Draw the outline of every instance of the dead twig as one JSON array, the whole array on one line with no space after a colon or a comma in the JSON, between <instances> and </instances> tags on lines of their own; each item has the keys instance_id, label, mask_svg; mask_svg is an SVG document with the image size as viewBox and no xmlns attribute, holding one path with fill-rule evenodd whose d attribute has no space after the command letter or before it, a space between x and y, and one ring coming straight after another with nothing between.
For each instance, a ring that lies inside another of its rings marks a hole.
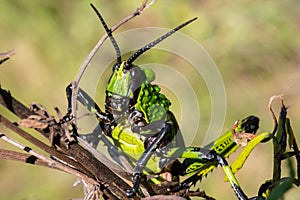
<instances>
[{"instance_id":1,"label":"dead twig","mask_svg":"<svg viewBox=\"0 0 300 200\"><path fill-rule=\"evenodd\" d=\"M2 133L0 133L0 138L5 141L15 146L20 149L24 150L25 151L36 158L37 158L43 162L43 163L47 163L47 164L49 167L57 169L63 171L67 173L72 174L84 180L90 184L97 184L97 182L84 174L73 168L63 164L59 162L52 159L46 157L38 153L29 147L24 145L21 143L9 137Z\"/></svg>"},{"instance_id":2,"label":"dead twig","mask_svg":"<svg viewBox=\"0 0 300 200\"><path fill-rule=\"evenodd\" d=\"M36 165L53 168L53 167L48 165L47 163L32 155L29 155L25 153L22 153L14 151L2 149L0 149L0 159L12 160L21 162L31 164Z\"/></svg>"},{"instance_id":3,"label":"dead twig","mask_svg":"<svg viewBox=\"0 0 300 200\"><path fill-rule=\"evenodd\" d=\"M71 143L68 149L60 140L55 144L64 152L61 152L57 149L48 146L35 138L21 129L15 124L11 122L2 116L0 123L11 129L38 147L57 158L60 161L67 163L76 169L76 173L79 172L84 174L96 181L99 186L96 188L100 190L100 187L103 195L107 196L113 196L117 199L128 199L126 195L126 190L131 187L113 172L104 164L94 157L94 155L87 150L82 147L77 143ZM10 93L0 88L0 104L22 119L28 118L30 116L35 114L25 106L10 95ZM47 138L49 137L50 133L43 130L37 130L44 136ZM8 152L2 151L2 158L6 152L6 159L13 152ZM19 160L24 159L23 153L22 156ZM15 157L11 159L16 160ZM92 188L96 187L91 186Z\"/></svg>"}]
</instances>

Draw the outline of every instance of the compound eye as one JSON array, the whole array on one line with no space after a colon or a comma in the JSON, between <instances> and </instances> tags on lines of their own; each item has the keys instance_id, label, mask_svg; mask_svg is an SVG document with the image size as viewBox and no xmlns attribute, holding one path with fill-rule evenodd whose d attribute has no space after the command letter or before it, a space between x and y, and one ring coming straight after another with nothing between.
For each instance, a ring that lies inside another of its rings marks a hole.
<instances>
[{"instance_id":1,"label":"compound eye","mask_svg":"<svg viewBox=\"0 0 300 200\"><path fill-rule=\"evenodd\" d=\"M142 74L140 69L136 67L135 67L130 70L130 74L133 79L136 79L136 77L140 77L141 75Z\"/></svg>"},{"instance_id":2,"label":"compound eye","mask_svg":"<svg viewBox=\"0 0 300 200\"><path fill-rule=\"evenodd\" d=\"M137 81L138 85L139 85L143 82L145 82L146 78L145 72L138 67L133 67L130 71L130 73L131 79Z\"/></svg>"}]
</instances>

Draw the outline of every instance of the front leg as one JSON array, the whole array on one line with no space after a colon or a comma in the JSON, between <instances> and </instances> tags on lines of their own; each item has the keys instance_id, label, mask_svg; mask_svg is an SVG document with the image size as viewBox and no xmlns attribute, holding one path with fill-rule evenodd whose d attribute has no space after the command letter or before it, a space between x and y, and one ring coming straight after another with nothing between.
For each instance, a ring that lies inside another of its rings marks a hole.
<instances>
[{"instance_id":1,"label":"front leg","mask_svg":"<svg viewBox=\"0 0 300 200\"><path fill-rule=\"evenodd\" d=\"M129 197L131 197L136 194L137 191L139 186L140 180L141 180L143 171L147 163L155 151L159 146L165 136L169 133L171 129L171 125L169 123L165 123L165 127L158 133L158 135L146 149L145 151L139 159L138 158L137 165L134 170L133 177L133 185L132 189L128 190L126 194Z\"/></svg>"},{"instance_id":2,"label":"front leg","mask_svg":"<svg viewBox=\"0 0 300 200\"><path fill-rule=\"evenodd\" d=\"M102 112L100 108L97 104L85 91L80 88L79 87L77 98L78 101L84 106L92 113L94 113L99 121L106 123L111 123L113 120L111 115L106 113ZM72 92L73 94L72 84L69 84L66 89L66 91L68 103L67 115L65 116L68 116L72 118Z\"/></svg>"},{"instance_id":3,"label":"front leg","mask_svg":"<svg viewBox=\"0 0 300 200\"><path fill-rule=\"evenodd\" d=\"M113 117L111 114L102 112L100 108L97 104L85 91L80 88L79 88L78 92L77 99L83 106L87 108L88 111L94 114L97 118L100 126L93 131L93 133L86 135L82 136L82 137L87 139L89 143L96 147L99 141L99 134L100 132L100 135L103 130L105 134L109 134L111 130L110 129L111 126L114 122ZM62 118L61 123L65 123L70 121L73 118L72 113L73 102L72 95L73 91L72 84L69 84L66 89L66 92L68 104L67 114ZM98 129L101 127L101 130Z\"/></svg>"}]
</instances>

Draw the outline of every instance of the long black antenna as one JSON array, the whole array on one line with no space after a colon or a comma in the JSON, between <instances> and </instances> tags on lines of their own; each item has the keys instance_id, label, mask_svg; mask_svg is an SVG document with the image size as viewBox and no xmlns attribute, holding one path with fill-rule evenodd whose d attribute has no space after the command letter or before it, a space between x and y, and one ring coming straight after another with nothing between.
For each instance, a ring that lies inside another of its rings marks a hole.
<instances>
[{"instance_id":1,"label":"long black antenna","mask_svg":"<svg viewBox=\"0 0 300 200\"><path fill-rule=\"evenodd\" d=\"M177 31L189 24L197 19L197 17L194 18L189 20L181 24L165 34L164 35L149 43L135 52L127 61L127 66L131 66L129 65L133 63L134 59L135 60L142 54L146 51L153 47L165 39L170 36Z\"/></svg>"},{"instance_id":2,"label":"long black antenna","mask_svg":"<svg viewBox=\"0 0 300 200\"><path fill-rule=\"evenodd\" d=\"M120 49L114 37L113 37L111 29L109 29L106 23L103 18L99 12L93 4L90 4L93 9L97 15L105 30L110 39L113 46L116 52L117 59L117 63L121 63L122 62Z\"/></svg>"}]
</instances>

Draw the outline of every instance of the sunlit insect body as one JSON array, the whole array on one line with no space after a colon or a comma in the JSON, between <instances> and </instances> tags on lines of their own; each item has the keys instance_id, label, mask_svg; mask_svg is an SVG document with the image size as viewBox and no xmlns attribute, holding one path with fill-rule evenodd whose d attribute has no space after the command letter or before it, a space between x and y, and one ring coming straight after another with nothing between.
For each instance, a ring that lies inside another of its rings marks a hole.
<instances>
[{"instance_id":1,"label":"sunlit insect body","mask_svg":"<svg viewBox=\"0 0 300 200\"><path fill-rule=\"evenodd\" d=\"M184 147L184 142L177 121L173 114L169 109L171 102L160 91L160 87L152 83L155 78L155 73L150 69L144 69L133 64L133 63L139 56L177 31L197 19L194 18L178 26L169 32L138 50L126 61L122 61L120 50L110 30L107 26L100 14L93 5L92 5L107 33L116 51L117 60L113 67L113 72L107 84L106 91L105 112L103 112L90 96L80 88L77 99L92 112L94 113L99 121L99 125L106 136L112 139L114 146L121 153L123 153L130 158L134 166L133 179L133 186L131 190L127 191L127 196L133 196L138 190L141 179L146 167L148 173L159 174L164 172L168 172L174 177L195 174L181 183L173 191L190 187L192 183L194 183L199 180L220 163L234 190L239 199L247 199L234 176L224 157L227 157L239 147L234 138L230 130L213 143L204 148L192 147ZM237 124L234 131L248 135L254 135L258 128L259 119L254 116L249 116ZM68 105L68 112L67 116L71 118L72 108L72 92L71 85L67 87ZM91 142L97 144L97 136L93 135ZM178 158L185 158L182 163L176 160Z\"/></svg>"}]
</instances>

